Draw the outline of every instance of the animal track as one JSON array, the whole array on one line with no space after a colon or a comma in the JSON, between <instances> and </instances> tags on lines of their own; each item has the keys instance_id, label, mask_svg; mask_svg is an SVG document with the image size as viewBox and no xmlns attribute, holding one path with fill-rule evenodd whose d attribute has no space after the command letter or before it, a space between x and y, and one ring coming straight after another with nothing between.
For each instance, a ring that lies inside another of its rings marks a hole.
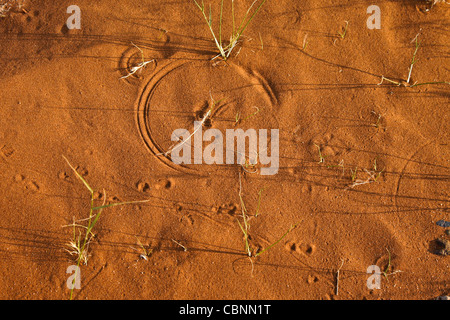
<instances>
[{"instance_id":1,"label":"animal track","mask_svg":"<svg viewBox=\"0 0 450 320\"><path fill-rule=\"evenodd\" d=\"M159 190L160 189L163 187L163 188L168 190L173 188L175 185L175 181L173 179L169 178L170 179L160 181L159 183L155 185L155 189Z\"/></svg>"},{"instance_id":2,"label":"animal track","mask_svg":"<svg viewBox=\"0 0 450 320\"><path fill-rule=\"evenodd\" d=\"M149 183L144 181L141 181L137 183L136 186L139 192L141 192L146 193L150 191L150 185Z\"/></svg>"},{"instance_id":3,"label":"animal track","mask_svg":"<svg viewBox=\"0 0 450 320\"><path fill-rule=\"evenodd\" d=\"M308 284L312 284L318 282L319 280L320 279L316 276L311 274L307 276L309 277L308 278L307 280Z\"/></svg>"},{"instance_id":4,"label":"animal track","mask_svg":"<svg viewBox=\"0 0 450 320\"><path fill-rule=\"evenodd\" d=\"M64 180L68 180L69 176L66 171L61 171L58 175L59 179Z\"/></svg>"},{"instance_id":5,"label":"animal track","mask_svg":"<svg viewBox=\"0 0 450 320\"><path fill-rule=\"evenodd\" d=\"M297 179L305 179L308 177L308 173L306 169L304 167L302 163L301 163L297 165L289 168L287 170L288 174L292 176Z\"/></svg>"},{"instance_id":6,"label":"animal track","mask_svg":"<svg viewBox=\"0 0 450 320\"><path fill-rule=\"evenodd\" d=\"M95 200L102 200L104 195L102 195L104 194L98 191L97 190L94 194L94 196L93 196Z\"/></svg>"},{"instance_id":7,"label":"animal track","mask_svg":"<svg viewBox=\"0 0 450 320\"><path fill-rule=\"evenodd\" d=\"M40 186L35 181L29 180L23 175L19 174L16 174L14 177L14 181L23 185L23 188L28 191L34 192L38 192L40 190Z\"/></svg>"},{"instance_id":8,"label":"animal track","mask_svg":"<svg viewBox=\"0 0 450 320\"><path fill-rule=\"evenodd\" d=\"M316 158L317 158L318 149L317 146L320 147L320 151L322 155L326 158L331 157L338 156L342 154L341 149L335 146L339 143L337 143L336 139L334 139L334 135L330 133L326 133L321 137L317 137L311 140L311 142L309 148L311 154Z\"/></svg>"},{"instance_id":9,"label":"animal track","mask_svg":"<svg viewBox=\"0 0 450 320\"><path fill-rule=\"evenodd\" d=\"M311 184L304 184L303 186L302 184L301 192L304 193L311 193L313 192L313 188Z\"/></svg>"},{"instance_id":10,"label":"animal track","mask_svg":"<svg viewBox=\"0 0 450 320\"><path fill-rule=\"evenodd\" d=\"M6 158L8 158L12 156L16 150L11 147L7 145L3 145L0 149L0 153Z\"/></svg>"},{"instance_id":11,"label":"animal track","mask_svg":"<svg viewBox=\"0 0 450 320\"><path fill-rule=\"evenodd\" d=\"M183 211L184 209L182 205L177 204L175 209L178 215L179 213L180 215L180 217L179 221L182 222L186 221L188 225L192 226L194 224L194 220L191 214L184 214Z\"/></svg>"},{"instance_id":12,"label":"animal track","mask_svg":"<svg viewBox=\"0 0 450 320\"><path fill-rule=\"evenodd\" d=\"M211 106L209 101L205 100L203 102L194 107L195 115L195 121L203 121L206 114L207 114L208 110L211 110L212 106ZM209 118L205 119L204 124L204 125L206 128L210 128L212 125L212 121L210 116Z\"/></svg>"},{"instance_id":13,"label":"animal track","mask_svg":"<svg viewBox=\"0 0 450 320\"><path fill-rule=\"evenodd\" d=\"M292 252L296 252L307 256L310 256L315 253L316 247L313 245L302 243L299 244L295 242L290 242L286 243L286 249Z\"/></svg>"},{"instance_id":14,"label":"animal track","mask_svg":"<svg viewBox=\"0 0 450 320\"><path fill-rule=\"evenodd\" d=\"M76 170L81 176L86 177L88 174L88 170L82 167L78 166L75 168Z\"/></svg>"},{"instance_id":15,"label":"animal track","mask_svg":"<svg viewBox=\"0 0 450 320\"><path fill-rule=\"evenodd\" d=\"M40 189L39 185L36 182L32 181L29 181L27 184L26 182L25 189L33 192L38 192Z\"/></svg>"},{"instance_id":16,"label":"animal track","mask_svg":"<svg viewBox=\"0 0 450 320\"><path fill-rule=\"evenodd\" d=\"M230 215L232 216L236 214L238 208L237 204L223 204L218 207L214 207L213 210L213 212L219 215L226 214Z\"/></svg>"},{"instance_id":17,"label":"animal track","mask_svg":"<svg viewBox=\"0 0 450 320\"><path fill-rule=\"evenodd\" d=\"M116 196L112 196L108 197L107 201L111 203L116 202L121 202L121 200Z\"/></svg>"},{"instance_id":18,"label":"animal track","mask_svg":"<svg viewBox=\"0 0 450 320\"><path fill-rule=\"evenodd\" d=\"M174 184L175 185L173 180L171 179L169 179L165 182L164 187L165 189L169 189L173 188Z\"/></svg>"},{"instance_id":19,"label":"animal track","mask_svg":"<svg viewBox=\"0 0 450 320\"><path fill-rule=\"evenodd\" d=\"M185 219L186 219L188 224L192 226L194 224L194 220L192 216L190 214L186 216Z\"/></svg>"}]
</instances>

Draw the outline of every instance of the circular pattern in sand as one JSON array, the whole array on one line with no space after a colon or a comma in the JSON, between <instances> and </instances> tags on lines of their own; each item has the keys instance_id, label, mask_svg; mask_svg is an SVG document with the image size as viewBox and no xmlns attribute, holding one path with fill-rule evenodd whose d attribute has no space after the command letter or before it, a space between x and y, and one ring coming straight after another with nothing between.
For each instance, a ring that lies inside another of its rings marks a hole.
<instances>
[{"instance_id":1,"label":"circular pattern in sand","mask_svg":"<svg viewBox=\"0 0 450 320\"><path fill-rule=\"evenodd\" d=\"M131 46L123 53L119 62L118 68L121 74L121 78L131 83L138 84L141 77L142 72L145 68L146 73L147 72L156 70L157 62L153 56L150 60L144 55L144 51L136 46ZM142 69L138 67L142 65ZM140 69L135 70L136 68Z\"/></svg>"},{"instance_id":2,"label":"circular pattern in sand","mask_svg":"<svg viewBox=\"0 0 450 320\"><path fill-rule=\"evenodd\" d=\"M210 117L206 119L202 128L203 132L211 128L220 130L224 138L224 154L227 147L225 141L226 129L275 129L279 127L276 119L277 105L277 100L271 88L261 75L256 72L247 70L232 63L219 63L212 61L191 61L181 60L159 67L143 88L137 103L137 123L139 132L146 146L150 152L168 166L185 172L197 174L205 174L214 170L229 170L231 165L184 164L178 165L173 163L168 152L178 143L171 140L172 133L177 129L185 129L192 133L194 132L194 121L202 121L211 108ZM204 142L203 149L209 144Z\"/></svg>"}]
</instances>

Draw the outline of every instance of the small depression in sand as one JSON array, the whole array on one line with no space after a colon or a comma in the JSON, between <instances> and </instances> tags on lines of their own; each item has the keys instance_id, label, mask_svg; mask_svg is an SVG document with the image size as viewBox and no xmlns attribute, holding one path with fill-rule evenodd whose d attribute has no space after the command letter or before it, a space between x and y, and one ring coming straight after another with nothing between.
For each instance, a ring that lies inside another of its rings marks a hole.
<instances>
[{"instance_id":1,"label":"small depression in sand","mask_svg":"<svg viewBox=\"0 0 450 320\"><path fill-rule=\"evenodd\" d=\"M175 169L189 173L202 174L220 169L226 171L232 170L232 166L226 165L186 164L176 165L171 161L169 152L178 142L171 141L172 133L178 129L185 129L192 133L194 132L194 121L202 121L212 107L210 115L204 122L202 132L212 128L220 130L224 138L224 155L226 147L226 129L267 129L279 129L276 117L277 109L277 100L271 88L262 76L257 73L231 63L208 61L185 61L181 60L158 67L144 86L137 103L137 121L138 129L146 146L153 155L158 157L165 164ZM187 142L192 149L193 139ZM203 142L203 150L207 145L211 142Z\"/></svg>"}]
</instances>

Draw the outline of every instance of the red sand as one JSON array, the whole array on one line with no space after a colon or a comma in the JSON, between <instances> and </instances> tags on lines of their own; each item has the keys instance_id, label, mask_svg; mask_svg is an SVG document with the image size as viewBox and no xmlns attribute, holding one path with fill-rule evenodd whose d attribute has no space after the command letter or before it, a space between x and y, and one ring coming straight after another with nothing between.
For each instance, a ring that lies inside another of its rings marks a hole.
<instances>
[{"instance_id":1,"label":"red sand","mask_svg":"<svg viewBox=\"0 0 450 320\"><path fill-rule=\"evenodd\" d=\"M419 32L420 45L412 73L411 83L450 81L449 49L450 13L448 4L438 4L425 13L426 4L419 1L378 1L381 12L381 30L369 30L366 26L368 1L267 1L245 32L242 42L228 61L210 60L217 52L208 29L193 1L76 1L81 10L81 30L66 29L67 7L72 3L31 0L0 17L0 209L0 299L69 299L66 270L76 259L65 251L74 231L64 226L89 216L89 193L61 156L65 156L102 196L105 188L107 203L150 199L147 203L105 208L94 230L95 236L89 248L89 264L81 266L81 290L74 289L74 299L429 299L449 294L449 256L436 254L436 239L450 239L436 221L449 218L449 85L439 84L408 87L381 81L382 76L405 84L415 47L412 41ZM171 148L170 134L177 128L193 129L193 121L201 119L209 105L211 95L226 106L212 116L207 126L221 130L229 128L275 128L280 130L280 168L275 176L246 173L240 165L177 165L153 153ZM242 176L242 197L250 217L249 242L253 254L276 242L293 224L299 224L274 247L251 260L246 256L243 234L237 221L242 222L242 207L239 195L239 172ZM381 277L381 289L368 289L366 269L373 264L392 275ZM126 79L120 79L142 60L136 44L143 51L145 61L155 60ZM225 1L224 34L229 36L231 26L229 1ZM236 1L237 16L241 18L252 1ZM350 187L357 180L365 180L370 176L364 169L378 177L376 182ZM139 241L153 253L142 260ZM214 25L217 29L218 1L213 2ZM335 278L341 262L338 296ZM343 40L339 35L346 22L349 26ZM352 182L352 170L358 167L357 175ZM320 164L319 147L325 161Z\"/></svg>"}]
</instances>

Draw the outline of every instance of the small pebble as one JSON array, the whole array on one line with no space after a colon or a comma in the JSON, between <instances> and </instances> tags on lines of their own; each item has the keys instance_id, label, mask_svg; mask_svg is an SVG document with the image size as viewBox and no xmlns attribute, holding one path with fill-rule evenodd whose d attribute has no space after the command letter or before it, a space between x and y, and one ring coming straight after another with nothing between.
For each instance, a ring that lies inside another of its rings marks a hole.
<instances>
[{"instance_id":1,"label":"small pebble","mask_svg":"<svg viewBox=\"0 0 450 320\"><path fill-rule=\"evenodd\" d=\"M436 239L436 243L438 247L438 249L436 253L439 255L441 255L445 256L450 255L450 241L449 241L445 239Z\"/></svg>"},{"instance_id":2,"label":"small pebble","mask_svg":"<svg viewBox=\"0 0 450 320\"><path fill-rule=\"evenodd\" d=\"M450 221L440 220L437 223L436 221L436 225L446 228L450 227Z\"/></svg>"}]
</instances>

